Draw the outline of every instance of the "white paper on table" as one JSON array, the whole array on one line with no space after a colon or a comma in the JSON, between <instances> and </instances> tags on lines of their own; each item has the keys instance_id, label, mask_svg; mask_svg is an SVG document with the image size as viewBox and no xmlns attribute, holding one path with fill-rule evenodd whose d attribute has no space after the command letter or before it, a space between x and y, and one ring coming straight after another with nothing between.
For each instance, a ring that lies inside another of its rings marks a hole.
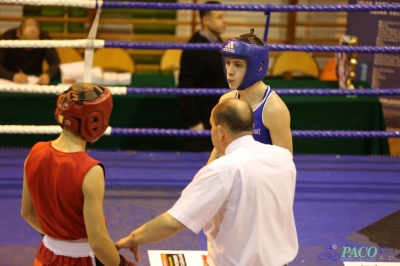
<instances>
[{"instance_id":1,"label":"white paper on table","mask_svg":"<svg viewBox=\"0 0 400 266\"><path fill-rule=\"evenodd\" d=\"M117 72L113 72L105 71L103 74L103 84L106 85L113 85L117 84Z\"/></svg>"},{"instance_id":2,"label":"white paper on table","mask_svg":"<svg viewBox=\"0 0 400 266\"><path fill-rule=\"evenodd\" d=\"M117 85L130 85L132 82L132 74L129 72L124 72L122 73L117 73Z\"/></svg>"},{"instance_id":3,"label":"white paper on table","mask_svg":"<svg viewBox=\"0 0 400 266\"><path fill-rule=\"evenodd\" d=\"M76 62L66 63L60 64L61 76L61 82L70 84L83 81L84 67L84 61L78 61ZM92 83L98 84L102 84L103 80L103 72L101 68L97 67L93 67L91 70L92 76Z\"/></svg>"},{"instance_id":4,"label":"white paper on table","mask_svg":"<svg viewBox=\"0 0 400 266\"><path fill-rule=\"evenodd\" d=\"M28 84L37 84L37 83L39 79L39 77L35 76L28 76Z\"/></svg>"},{"instance_id":5,"label":"white paper on table","mask_svg":"<svg viewBox=\"0 0 400 266\"><path fill-rule=\"evenodd\" d=\"M76 62L66 63L60 64L61 80L62 83L75 83L78 78L83 78L84 62L82 61L78 61Z\"/></svg>"},{"instance_id":6,"label":"white paper on table","mask_svg":"<svg viewBox=\"0 0 400 266\"><path fill-rule=\"evenodd\" d=\"M27 77L28 81L28 82L24 84L26 84L35 85L37 82L39 78L40 77L33 76L29 76ZM4 79L0 79L0 84L18 84L20 83L16 83L10 80Z\"/></svg>"},{"instance_id":7,"label":"white paper on table","mask_svg":"<svg viewBox=\"0 0 400 266\"><path fill-rule=\"evenodd\" d=\"M148 250L148 255L151 266L165 266L163 265L176 266L182 265L191 266L202 266L206 265L205 260L206 262L207 256L207 251L202 251L180 250Z\"/></svg>"},{"instance_id":8,"label":"white paper on table","mask_svg":"<svg viewBox=\"0 0 400 266\"><path fill-rule=\"evenodd\" d=\"M99 67L93 67L91 70L92 75L91 82L91 83L96 84L102 84L103 82L103 73L101 68ZM78 78L77 78L75 82L83 82L83 73L82 76Z\"/></svg>"},{"instance_id":9,"label":"white paper on table","mask_svg":"<svg viewBox=\"0 0 400 266\"><path fill-rule=\"evenodd\" d=\"M0 84L15 84L13 81L5 79L1 79L0 77Z\"/></svg>"}]
</instances>

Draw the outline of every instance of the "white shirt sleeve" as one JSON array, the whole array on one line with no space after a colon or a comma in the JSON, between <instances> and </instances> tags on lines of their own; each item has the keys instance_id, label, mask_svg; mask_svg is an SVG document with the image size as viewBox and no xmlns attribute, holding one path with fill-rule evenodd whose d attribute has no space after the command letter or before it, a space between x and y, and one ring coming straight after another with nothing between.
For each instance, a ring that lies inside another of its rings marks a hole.
<instances>
[{"instance_id":1,"label":"white shirt sleeve","mask_svg":"<svg viewBox=\"0 0 400 266\"><path fill-rule=\"evenodd\" d=\"M182 192L181 196L168 213L195 233L199 233L206 223L210 221L217 213L225 201L228 194L227 186L225 182L218 173L209 167L205 166L197 173L192 181Z\"/></svg>"}]
</instances>

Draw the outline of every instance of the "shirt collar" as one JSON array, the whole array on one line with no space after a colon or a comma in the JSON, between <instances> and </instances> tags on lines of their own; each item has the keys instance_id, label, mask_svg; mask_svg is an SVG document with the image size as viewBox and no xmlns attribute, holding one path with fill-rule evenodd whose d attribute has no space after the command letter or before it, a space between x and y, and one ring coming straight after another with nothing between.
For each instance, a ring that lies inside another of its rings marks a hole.
<instances>
[{"instance_id":1,"label":"shirt collar","mask_svg":"<svg viewBox=\"0 0 400 266\"><path fill-rule=\"evenodd\" d=\"M200 29L199 32L199 34L205 38L211 43L215 43L219 42L219 38L217 38L213 36L210 34L209 34L202 29Z\"/></svg>"},{"instance_id":2,"label":"shirt collar","mask_svg":"<svg viewBox=\"0 0 400 266\"><path fill-rule=\"evenodd\" d=\"M253 142L254 140L253 136L251 135L247 135L240 137L231 142L227 147L225 151L225 155L226 155L233 152L235 150L246 143Z\"/></svg>"}]
</instances>

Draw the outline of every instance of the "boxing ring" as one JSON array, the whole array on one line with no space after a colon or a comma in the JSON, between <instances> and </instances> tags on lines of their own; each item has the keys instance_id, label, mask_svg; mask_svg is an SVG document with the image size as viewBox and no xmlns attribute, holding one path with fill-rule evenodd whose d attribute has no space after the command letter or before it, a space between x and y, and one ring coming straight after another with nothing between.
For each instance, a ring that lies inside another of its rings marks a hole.
<instances>
[{"instance_id":1,"label":"boxing ring","mask_svg":"<svg viewBox=\"0 0 400 266\"><path fill-rule=\"evenodd\" d=\"M327 246L340 255L346 247L389 247L380 253L386 262L400 262L400 245L392 238L400 232L399 220L400 158L384 156L310 155L294 154L294 160L298 171L294 209L300 249L297 257L291 265L345 265L342 261L325 256ZM113 240L117 240L139 226L170 208L197 171L206 163L209 153L114 150L88 150L88 154L104 163L106 170L106 191L104 205L110 235ZM14 148L2 147L0 151L0 211L3 215L0 224L0 265L26 265L32 262L41 238L20 216L23 164L30 148ZM108 8L203 9L265 12L310 11L363 11L400 10L400 5L329 5L325 6L218 5L84 1L32 1L0 0L0 3L69 6L103 9ZM0 48L11 47L66 47L85 48L85 65L89 70L93 49L105 47L140 49L220 49L218 44L136 43L95 40L96 22L87 39L66 41L55 40L39 41L0 41ZM104 135L133 137L148 136L171 138L210 137L210 131L193 131L176 128L131 128L109 127ZM204 236L185 230L167 241L141 246L142 265L148 265L147 250L202 250L206 249ZM363 53L400 53L400 47L365 47L268 44L270 51L358 52ZM400 95L400 88L387 89L342 90L286 89L276 90L280 96L310 95L323 97L330 95L370 97L389 95ZM230 90L224 89L196 89L109 87L114 95L220 95ZM292 132L293 138L400 138L400 132L374 131L337 131L301 130ZM60 126L51 125L11 125L0 125L0 134L15 134L23 136L29 134L47 135L51 139L61 132ZM67 86L48 86L0 84L0 92L13 93L48 94L54 95L54 103L57 94L67 89ZM90 77L86 70L83 77L90 83ZM126 250L120 253L132 258Z\"/></svg>"}]
</instances>

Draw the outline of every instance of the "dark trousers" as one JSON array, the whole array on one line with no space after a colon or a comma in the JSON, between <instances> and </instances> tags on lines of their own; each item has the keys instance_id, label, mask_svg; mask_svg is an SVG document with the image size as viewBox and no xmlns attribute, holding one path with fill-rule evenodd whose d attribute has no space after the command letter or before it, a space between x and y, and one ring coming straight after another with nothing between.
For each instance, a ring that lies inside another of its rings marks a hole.
<instances>
[{"instance_id":1,"label":"dark trousers","mask_svg":"<svg viewBox=\"0 0 400 266\"><path fill-rule=\"evenodd\" d=\"M213 147L210 137L185 137L184 142L184 150L190 152L203 152L207 151L210 152L212 151Z\"/></svg>"},{"instance_id":2,"label":"dark trousers","mask_svg":"<svg viewBox=\"0 0 400 266\"><path fill-rule=\"evenodd\" d=\"M193 152L207 152L205 151L211 152L213 148L213 143L212 145L211 137L185 137L184 144L184 151ZM206 130L210 130L211 126L209 122L209 118L205 119L202 119L201 123L202 122Z\"/></svg>"}]
</instances>

